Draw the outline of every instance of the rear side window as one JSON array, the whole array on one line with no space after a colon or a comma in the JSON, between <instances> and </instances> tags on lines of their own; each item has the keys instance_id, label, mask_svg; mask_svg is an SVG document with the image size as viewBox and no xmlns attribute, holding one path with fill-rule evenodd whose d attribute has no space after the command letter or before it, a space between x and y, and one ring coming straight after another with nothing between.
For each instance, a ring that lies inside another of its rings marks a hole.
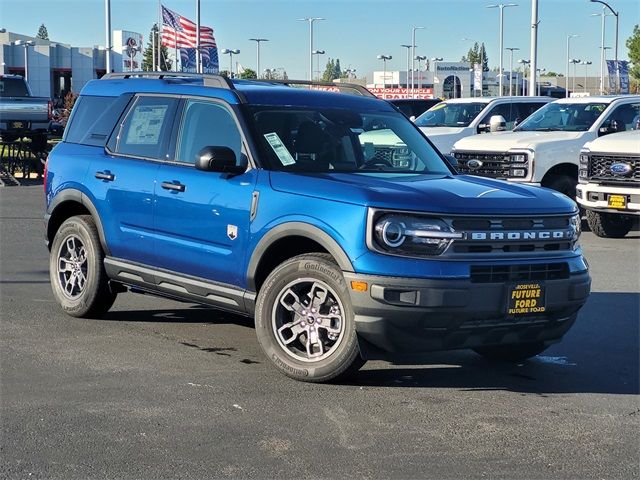
<instances>
[{"instance_id":1,"label":"rear side window","mask_svg":"<svg viewBox=\"0 0 640 480\"><path fill-rule=\"evenodd\" d=\"M73 143L94 146L104 146L109 136L133 95L123 95L119 97L85 96L81 96L77 101L65 133L64 142Z\"/></svg>"},{"instance_id":2,"label":"rear side window","mask_svg":"<svg viewBox=\"0 0 640 480\"><path fill-rule=\"evenodd\" d=\"M118 154L150 158L160 158L163 150L167 143L169 133L175 113L177 99L165 97L141 96L128 112L118 135L115 149Z\"/></svg>"},{"instance_id":3,"label":"rear side window","mask_svg":"<svg viewBox=\"0 0 640 480\"><path fill-rule=\"evenodd\" d=\"M7 97L24 97L29 96L28 90L26 84L24 80L20 78L0 78L0 98Z\"/></svg>"}]
</instances>

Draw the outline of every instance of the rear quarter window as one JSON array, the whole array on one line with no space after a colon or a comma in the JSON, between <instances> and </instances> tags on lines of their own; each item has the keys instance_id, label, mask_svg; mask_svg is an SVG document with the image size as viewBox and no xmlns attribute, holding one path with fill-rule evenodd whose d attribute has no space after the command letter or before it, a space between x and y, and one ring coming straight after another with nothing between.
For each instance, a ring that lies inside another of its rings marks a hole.
<instances>
[{"instance_id":1,"label":"rear quarter window","mask_svg":"<svg viewBox=\"0 0 640 480\"><path fill-rule=\"evenodd\" d=\"M68 125L65 131L64 142L74 143L92 146L105 146L106 142L130 100L133 95L123 95L119 97L87 96L81 96L76 103Z\"/></svg>"}]
</instances>

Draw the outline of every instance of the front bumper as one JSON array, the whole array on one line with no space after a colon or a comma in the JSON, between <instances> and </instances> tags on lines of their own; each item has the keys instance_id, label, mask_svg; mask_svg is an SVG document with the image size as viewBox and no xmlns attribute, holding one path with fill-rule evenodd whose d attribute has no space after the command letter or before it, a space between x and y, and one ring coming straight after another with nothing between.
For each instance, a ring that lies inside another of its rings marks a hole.
<instances>
[{"instance_id":1,"label":"front bumper","mask_svg":"<svg viewBox=\"0 0 640 480\"><path fill-rule=\"evenodd\" d=\"M584 208L597 211L623 214L640 215L640 190L639 185L620 186L604 185L593 183L587 183L585 184L578 184L577 189L576 201ZM626 209L617 209L608 207L608 195L622 195L627 197Z\"/></svg>"},{"instance_id":2,"label":"front bumper","mask_svg":"<svg viewBox=\"0 0 640 480\"><path fill-rule=\"evenodd\" d=\"M577 312L585 303L589 294L591 281L588 271L570 274L568 279L548 280L544 282L546 290L546 311L542 314L515 319L507 319L507 298L510 285L523 282L489 283L472 283L470 278L440 280L391 277L344 273L348 286L353 281L368 282L367 292L350 291L362 356L367 359L384 358L392 354L473 348L483 346L533 342L556 343L567 332L575 320Z\"/></svg>"}]
</instances>

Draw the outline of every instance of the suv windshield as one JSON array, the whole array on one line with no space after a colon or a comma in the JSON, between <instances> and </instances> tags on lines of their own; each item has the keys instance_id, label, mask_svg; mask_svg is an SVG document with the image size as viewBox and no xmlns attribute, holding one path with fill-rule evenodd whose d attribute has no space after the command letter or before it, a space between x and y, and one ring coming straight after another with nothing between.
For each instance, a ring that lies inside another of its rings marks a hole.
<instances>
[{"instance_id":1,"label":"suv windshield","mask_svg":"<svg viewBox=\"0 0 640 480\"><path fill-rule=\"evenodd\" d=\"M546 105L535 112L522 123L513 131L587 131L594 123L606 108L609 105L605 103L558 103L554 102Z\"/></svg>"},{"instance_id":2,"label":"suv windshield","mask_svg":"<svg viewBox=\"0 0 640 480\"><path fill-rule=\"evenodd\" d=\"M421 127L467 127L487 105L486 103L473 102L467 103L453 103L443 102L434 106L415 120L415 124Z\"/></svg>"},{"instance_id":3,"label":"suv windshield","mask_svg":"<svg viewBox=\"0 0 640 480\"><path fill-rule=\"evenodd\" d=\"M375 172L447 175L451 173L439 155L407 118L398 112L358 111L335 108L275 106L248 107L252 122L256 128L261 156L267 168L274 170L301 172Z\"/></svg>"}]
</instances>

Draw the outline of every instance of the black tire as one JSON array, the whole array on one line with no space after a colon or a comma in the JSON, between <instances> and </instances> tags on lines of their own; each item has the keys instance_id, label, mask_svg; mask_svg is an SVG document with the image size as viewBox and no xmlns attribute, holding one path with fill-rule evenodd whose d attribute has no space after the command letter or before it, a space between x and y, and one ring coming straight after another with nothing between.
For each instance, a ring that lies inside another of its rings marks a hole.
<instances>
[{"instance_id":1,"label":"black tire","mask_svg":"<svg viewBox=\"0 0 640 480\"><path fill-rule=\"evenodd\" d=\"M34 135L31 139L31 149L34 153L37 152L46 152L48 146L46 133L42 134Z\"/></svg>"},{"instance_id":2,"label":"black tire","mask_svg":"<svg viewBox=\"0 0 640 480\"><path fill-rule=\"evenodd\" d=\"M85 318L98 318L105 314L112 306L116 298L116 293L112 292L108 284L108 280L103 263L104 255L95 223L90 215L73 216L63 222L56 234L52 243L49 262L51 283L54 296L64 311L71 316ZM61 265L65 270L61 272ZM74 274L76 279L71 279Z\"/></svg>"},{"instance_id":3,"label":"black tire","mask_svg":"<svg viewBox=\"0 0 640 480\"><path fill-rule=\"evenodd\" d=\"M474 351L480 355L490 360L505 362L520 362L537 355L544 351L548 347L543 343L536 342L532 343L504 345L474 348Z\"/></svg>"},{"instance_id":4,"label":"black tire","mask_svg":"<svg viewBox=\"0 0 640 480\"><path fill-rule=\"evenodd\" d=\"M360 355L355 328L354 316L347 285L340 269L330 255L321 253L312 253L291 258L280 265L267 277L258 294L255 315L258 340L265 354L280 371L293 379L309 382L324 382L342 380L353 374L365 363ZM322 325L329 318L317 319L318 325L313 323L314 315L336 319L329 322L335 334ZM317 335L319 342L310 345L312 335ZM315 350L316 346L324 353L320 356ZM297 333L293 327L289 329L287 325L296 326ZM291 303L290 308L286 306L287 301ZM316 304L317 310L311 310ZM319 355L316 359L309 357ZM318 300L312 304L313 298Z\"/></svg>"},{"instance_id":5,"label":"black tire","mask_svg":"<svg viewBox=\"0 0 640 480\"><path fill-rule=\"evenodd\" d=\"M587 222L591 231L597 236L605 238L622 238L628 234L632 227L633 221L631 218L622 214L598 212L587 209L586 214Z\"/></svg>"},{"instance_id":6,"label":"black tire","mask_svg":"<svg viewBox=\"0 0 640 480\"><path fill-rule=\"evenodd\" d=\"M574 200L575 200L576 196L577 177L575 178L571 176L565 175L551 175L544 181L542 186L555 190L561 193Z\"/></svg>"}]
</instances>

